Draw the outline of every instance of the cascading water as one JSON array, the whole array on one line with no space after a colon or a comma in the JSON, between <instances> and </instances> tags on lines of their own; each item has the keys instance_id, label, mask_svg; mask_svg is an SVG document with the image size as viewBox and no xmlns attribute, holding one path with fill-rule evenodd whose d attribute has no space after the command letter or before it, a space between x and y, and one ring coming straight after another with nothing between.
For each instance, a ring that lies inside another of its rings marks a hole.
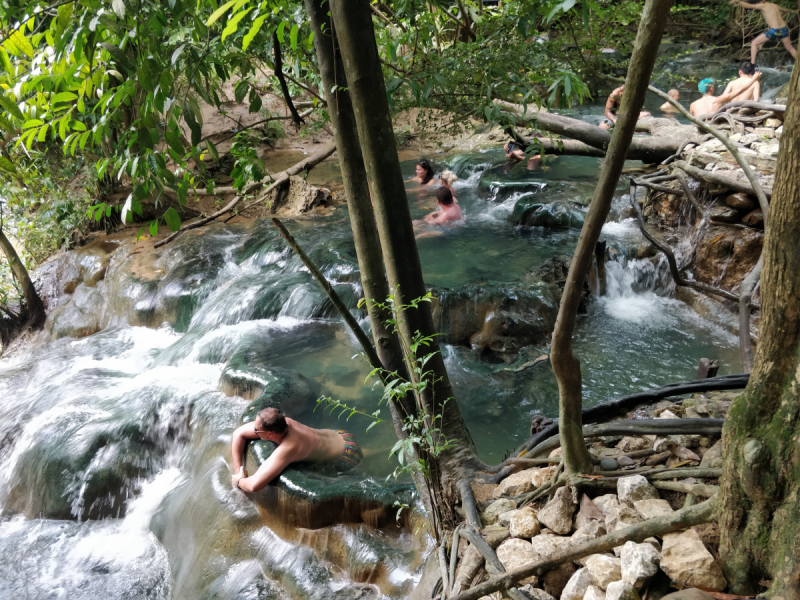
<instances>
[{"instance_id":1,"label":"cascading water","mask_svg":"<svg viewBox=\"0 0 800 600\"><path fill-rule=\"evenodd\" d=\"M255 387L276 381L329 396L372 413L380 394L363 383L369 368L354 356L355 344L317 285L266 220L248 225L218 224L185 235L158 254L147 240L136 242L126 236L61 257L53 285L59 292L45 333L0 366L0 597L211 599L404 597L414 586L428 542L394 526L379 531L364 525L340 525L314 530L290 527L230 487L230 436L249 401L232 374L246 368ZM530 270L573 250L578 230L514 226L506 220L514 205L504 206L482 193L481 181L491 176L499 187L535 189L542 201L582 202L591 196L598 160L562 158L535 172L521 167L484 174L503 154L494 151L447 160L463 179L455 185L466 222L440 236L418 240L425 279L451 300L447 334L457 339L442 348L459 404L484 461L494 463L525 438L531 414L557 412L557 390L549 366L524 366L547 351L546 331L558 307L551 297L554 285L531 280ZM583 361L586 404L671 381L692 378L699 357L721 358L722 372L735 372L736 345L677 301L653 292L657 269L648 261L634 259L609 265L609 294L590 303L576 330L576 351ZM328 217L287 222L288 227L358 318L359 274L344 207ZM387 459L395 435L390 426L382 424L366 432L367 421L340 421L312 404L289 407L309 426L351 429L366 451L359 475L381 481L395 468ZM494 342L493 318L506 333L528 345L507 352L501 361L482 361L483 345ZM414 193L409 195L413 218L421 218L434 204L429 195ZM629 224L616 224L604 233L613 247L628 245ZM94 267L81 270L74 266L90 253L107 266L103 279ZM499 299L491 312L481 313L491 295ZM456 335L467 324L480 330Z\"/></svg>"}]
</instances>

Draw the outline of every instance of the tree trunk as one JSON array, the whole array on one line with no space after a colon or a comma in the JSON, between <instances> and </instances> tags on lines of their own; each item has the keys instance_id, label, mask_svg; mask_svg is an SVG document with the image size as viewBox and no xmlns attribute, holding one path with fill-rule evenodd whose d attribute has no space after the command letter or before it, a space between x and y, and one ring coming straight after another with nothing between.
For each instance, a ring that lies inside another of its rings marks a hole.
<instances>
[{"instance_id":1,"label":"tree trunk","mask_svg":"<svg viewBox=\"0 0 800 600\"><path fill-rule=\"evenodd\" d=\"M589 472L592 467L582 436L582 396L580 364L572 351L572 338L583 285L604 223L608 215L613 197L644 99L658 48L671 4L669 0L646 0L630 64L617 124L611 137L607 154L573 258L562 297L551 345L551 363L559 385L559 428L565 468L569 475Z\"/></svg>"},{"instance_id":2,"label":"tree trunk","mask_svg":"<svg viewBox=\"0 0 800 600\"><path fill-rule=\"evenodd\" d=\"M325 99L336 143L360 273L363 292L366 302L376 351L385 369L400 374L404 379L408 378L399 341L396 335L389 331L384 323L393 316L374 305L376 301L384 304L390 293L383 268L381 246L370 199L369 187L358 137L358 132L343 65L328 12L328 4L323 0L304 0L314 35L314 41ZM397 407L391 406L394 425L398 436L403 436L403 417L414 412L413 399L409 398L398 413Z\"/></svg>"},{"instance_id":3,"label":"tree trunk","mask_svg":"<svg viewBox=\"0 0 800 600\"><path fill-rule=\"evenodd\" d=\"M721 542L720 549L730 590L739 594L752 592L754 583L764 578L773 580L767 595L773 598L800 599L800 539L797 534L800 523L800 358L800 249L796 241L800 238L800 69L794 65L772 199L769 224L764 241L760 335L750 380L745 392L734 401L729 411L723 431L724 458L722 483Z\"/></svg>"},{"instance_id":4,"label":"tree trunk","mask_svg":"<svg viewBox=\"0 0 800 600\"><path fill-rule=\"evenodd\" d=\"M36 290L27 270L18 255L15 249L2 230L0 228L0 243L15 277L21 286L27 307L29 318L29 324L33 327L38 328L43 326L46 317L44 305Z\"/></svg>"},{"instance_id":5,"label":"tree trunk","mask_svg":"<svg viewBox=\"0 0 800 600\"><path fill-rule=\"evenodd\" d=\"M371 193L389 285L396 306L409 304L427 293L423 278L398 157L384 80L367 0L332 0L329 5L340 47ZM456 403L442 356L435 338L429 346L420 346L413 360L435 352L425 368L432 371L434 381L422 398L427 417L442 415L438 427L447 438L456 443L453 448L442 455L440 462L448 477L457 479L462 467L468 472L475 467L484 467L477 458L474 444ZM435 333L429 302L421 302L418 307L399 311L399 330L402 337L410 342L416 333L429 337Z\"/></svg>"},{"instance_id":6,"label":"tree trunk","mask_svg":"<svg viewBox=\"0 0 800 600\"><path fill-rule=\"evenodd\" d=\"M298 127L305 122L298 112L294 105L286 83L284 75L282 71L282 56L280 42L277 35L277 32L273 32L274 68L274 72L279 82L280 87L286 103L296 127Z\"/></svg>"}]
</instances>

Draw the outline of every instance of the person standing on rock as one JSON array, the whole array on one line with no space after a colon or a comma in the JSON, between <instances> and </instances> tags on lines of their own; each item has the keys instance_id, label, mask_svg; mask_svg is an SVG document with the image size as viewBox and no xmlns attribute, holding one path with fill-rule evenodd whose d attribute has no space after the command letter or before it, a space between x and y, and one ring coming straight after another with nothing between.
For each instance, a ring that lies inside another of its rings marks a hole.
<instances>
[{"instance_id":1,"label":"person standing on rock","mask_svg":"<svg viewBox=\"0 0 800 600\"><path fill-rule=\"evenodd\" d=\"M706 114L712 114L719 110L722 106L731 101L737 96L747 91L751 86L755 85L762 76L762 72L756 72L747 84L741 89L725 93L717 97L713 95L714 91L714 80L710 78L704 79L698 83L698 90L705 95L690 105L690 113L694 116L698 116Z\"/></svg>"},{"instance_id":2,"label":"person standing on rock","mask_svg":"<svg viewBox=\"0 0 800 600\"><path fill-rule=\"evenodd\" d=\"M311 428L285 416L281 410L276 408L266 408L258 412L254 421L243 425L235 430L232 439L232 454L234 473L232 477L232 486L245 492L255 492L264 488L290 464L301 461L330 463L339 471L352 470L362 461L363 452L350 433L342 430L318 429ZM247 476L243 463L243 458L246 441L256 439L274 442L277 447L252 476Z\"/></svg>"},{"instance_id":3,"label":"person standing on rock","mask_svg":"<svg viewBox=\"0 0 800 600\"><path fill-rule=\"evenodd\" d=\"M740 64L738 73L739 77L729 83L723 93L723 95L736 91L738 95L734 97L732 101L739 101L752 100L757 102L760 97L760 83L756 82L753 86L747 86L756 73L756 66L751 62L745 61Z\"/></svg>"},{"instance_id":4,"label":"person standing on rock","mask_svg":"<svg viewBox=\"0 0 800 600\"><path fill-rule=\"evenodd\" d=\"M796 59L797 53L795 49L791 44L788 28L780 12L789 10L775 4L761 0L756 0L755 4L746 3L739 0L730 0L730 5L738 5L743 8L760 11L769 28L763 33L754 38L751 44L751 63L755 64L760 46L767 41L776 39L780 39L783 44L792 57Z\"/></svg>"}]
</instances>

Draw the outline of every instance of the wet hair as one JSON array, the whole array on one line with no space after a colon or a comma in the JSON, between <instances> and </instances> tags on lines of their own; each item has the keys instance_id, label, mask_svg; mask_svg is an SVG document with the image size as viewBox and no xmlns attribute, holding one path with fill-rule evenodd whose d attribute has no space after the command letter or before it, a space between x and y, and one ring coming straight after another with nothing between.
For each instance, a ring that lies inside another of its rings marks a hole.
<instances>
[{"instance_id":1,"label":"wet hair","mask_svg":"<svg viewBox=\"0 0 800 600\"><path fill-rule=\"evenodd\" d=\"M425 176L421 184L427 184L434 176L434 171L430 163L425 159L421 159L423 160L418 161L417 165L421 166L426 172Z\"/></svg>"},{"instance_id":2,"label":"wet hair","mask_svg":"<svg viewBox=\"0 0 800 600\"><path fill-rule=\"evenodd\" d=\"M711 78L705 78L698 83L698 89L701 93L705 94L710 86L712 89L714 86L714 80Z\"/></svg>"},{"instance_id":3,"label":"wet hair","mask_svg":"<svg viewBox=\"0 0 800 600\"><path fill-rule=\"evenodd\" d=\"M458 179L458 177L452 171L448 170L443 170L440 175L440 181L448 187L452 186Z\"/></svg>"},{"instance_id":4,"label":"wet hair","mask_svg":"<svg viewBox=\"0 0 800 600\"><path fill-rule=\"evenodd\" d=\"M453 199L451 191L446 187L441 187L437 189L436 195L438 202L445 206L451 205L453 203Z\"/></svg>"},{"instance_id":5,"label":"wet hair","mask_svg":"<svg viewBox=\"0 0 800 600\"><path fill-rule=\"evenodd\" d=\"M739 69L742 73L749 76L753 75L756 71L755 65L749 61L745 61L740 64Z\"/></svg>"},{"instance_id":6,"label":"wet hair","mask_svg":"<svg viewBox=\"0 0 800 600\"><path fill-rule=\"evenodd\" d=\"M286 432L288 428L284 413L279 409L273 407L269 407L259 411L254 422L255 427L259 430L278 434L282 434Z\"/></svg>"},{"instance_id":7,"label":"wet hair","mask_svg":"<svg viewBox=\"0 0 800 600\"><path fill-rule=\"evenodd\" d=\"M680 93L679 90L673 88L668 91L668 94L671 98L676 99L677 96L678 98Z\"/></svg>"}]
</instances>

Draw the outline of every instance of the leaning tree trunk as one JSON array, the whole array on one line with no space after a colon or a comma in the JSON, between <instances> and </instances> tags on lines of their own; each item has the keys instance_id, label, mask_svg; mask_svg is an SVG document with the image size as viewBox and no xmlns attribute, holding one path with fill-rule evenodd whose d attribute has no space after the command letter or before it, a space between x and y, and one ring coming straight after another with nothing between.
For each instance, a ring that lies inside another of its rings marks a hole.
<instances>
[{"instance_id":1,"label":"leaning tree trunk","mask_svg":"<svg viewBox=\"0 0 800 600\"><path fill-rule=\"evenodd\" d=\"M36 290L27 270L18 255L15 249L0 227L0 243L15 277L21 286L27 307L29 322L30 325L37 328L44 324L46 315L44 305Z\"/></svg>"},{"instance_id":2,"label":"leaning tree trunk","mask_svg":"<svg viewBox=\"0 0 800 600\"><path fill-rule=\"evenodd\" d=\"M359 267L362 286L367 307L376 351L385 369L400 374L404 379L408 378L399 341L396 335L387 329L386 322L392 315L376 306L375 302L385 303L390 293L383 266L380 241L370 200L369 186L359 143L357 127L343 66L328 11L328 4L322 0L304 0L314 36L314 43L327 106L336 143ZM390 406L397 436L406 437L403 428L403 418L414 413L413 399L409 398L399 407Z\"/></svg>"},{"instance_id":3,"label":"leaning tree trunk","mask_svg":"<svg viewBox=\"0 0 800 600\"><path fill-rule=\"evenodd\" d=\"M800 69L794 65L771 205L770 220L764 241L760 335L748 388L731 405L723 431L724 464L721 490L723 506L720 518L721 542L720 549L730 590L738 594L751 593L754 583L762 579L772 580L767 596L774 598L800 599L800 463L800 286L800 157Z\"/></svg>"},{"instance_id":4,"label":"leaning tree trunk","mask_svg":"<svg viewBox=\"0 0 800 600\"><path fill-rule=\"evenodd\" d=\"M427 291L423 281L421 267L398 157L385 85L368 4L368 0L334 0L329 4L343 60L372 198L388 281L396 305L406 305L426 295ZM456 403L442 356L435 338L429 346L420 346L413 360L435 352L424 368L433 372L433 385L422 397L427 415L441 415L439 427L447 438L457 444L442 456L440 464L448 477L459 477L461 466L468 471L473 467L483 466L477 458L474 444ZM399 328L402 337L409 342L417 332L424 336L436 335L429 303L423 301L418 307L400 311Z\"/></svg>"},{"instance_id":5,"label":"leaning tree trunk","mask_svg":"<svg viewBox=\"0 0 800 600\"><path fill-rule=\"evenodd\" d=\"M570 474L589 472L592 466L582 437L582 396L580 363L572 352L572 338L583 285L604 223L608 215L613 197L644 99L658 48L671 4L670 0L646 0L626 80L626 85L619 112L619 118L611 138L606 157L570 267L553 335L551 349L551 363L559 385L559 429L565 469Z\"/></svg>"}]
</instances>

